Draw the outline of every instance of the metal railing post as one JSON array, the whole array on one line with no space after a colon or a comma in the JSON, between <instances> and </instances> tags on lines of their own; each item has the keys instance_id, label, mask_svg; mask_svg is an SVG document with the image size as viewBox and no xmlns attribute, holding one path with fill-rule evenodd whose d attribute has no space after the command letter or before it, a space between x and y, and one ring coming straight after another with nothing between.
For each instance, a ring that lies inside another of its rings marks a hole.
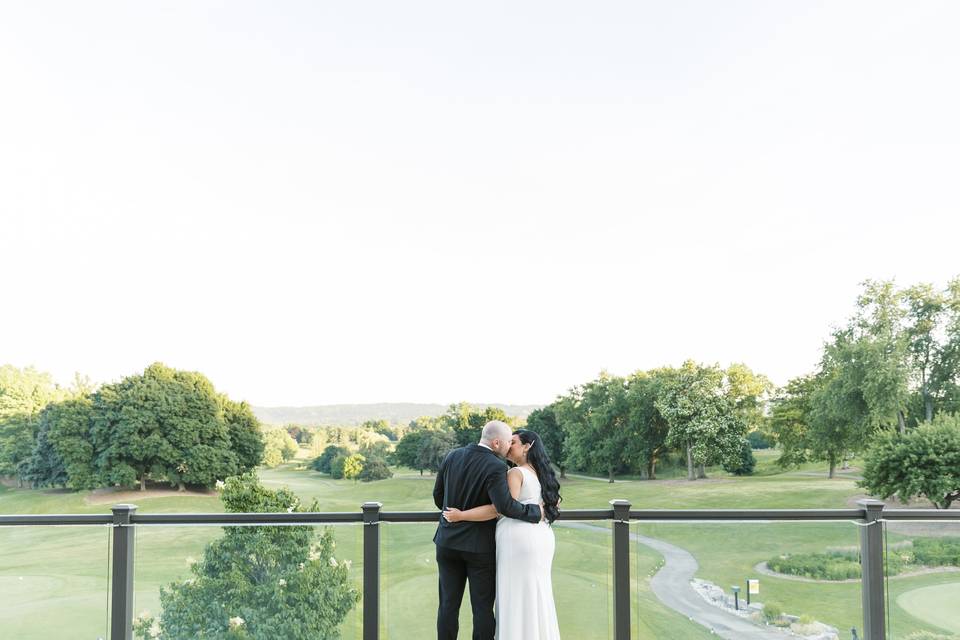
<instances>
[{"instance_id":1,"label":"metal railing post","mask_svg":"<svg viewBox=\"0 0 960 640\"><path fill-rule=\"evenodd\" d=\"M885 640L886 636L885 622L884 561L883 532L880 520L883 514L884 502L865 499L856 503L865 510L864 526L860 527L860 548L862 580L861 584L864 640Z\"/></svg>"},{"instance_id":2,"label":"metal railing post","mask_svg":"<svg viewBox=\"0 0 960 640\"><path fill-rule=\"evenodd\" d=\"M630 513L631 502L625 500L611 500L610 503L613 507L613 581L614 603L614 640L630 640L631 634L631 610L629 541Z\"/></svg>"},{"instance_id":3,"label":"metal railing post","mask_svg":"<svg viewBox=\"0 0 960 640\"><path fill-rule=\"evenodd\" d=\"M131 525L131 517L138 507L134 504L119 504L112 507L113 518L110 633L111 640L132 640L133 634L132 628L133 620L134 543L135 528Z\"/></svg>"},{"instance_id":4,"label":"metal railing post","mask_svg":"<svg viewBox=\"0 0 960 640\"><path fill-rule=\"evenodd\" d=\"M379 636L380 544L380 533L379 526L382 503L376 502L367 502L362 505L364 532L363 530L363 557L364 561L363 578L363 640L378 640Z\"/></svg>"}]
</instances>

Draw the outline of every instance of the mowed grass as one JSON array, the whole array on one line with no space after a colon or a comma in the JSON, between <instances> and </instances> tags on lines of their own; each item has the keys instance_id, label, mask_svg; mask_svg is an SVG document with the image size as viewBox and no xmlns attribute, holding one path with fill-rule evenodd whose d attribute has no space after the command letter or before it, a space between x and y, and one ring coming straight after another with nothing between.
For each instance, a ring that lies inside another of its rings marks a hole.
<instances>
[{"instance_id":1,"label":"mowed grass","mask_svg":"<svg viewBox=\"0 0 960 640\"><path fill-rule=\"evenodd\" d=\"M69 638L93 639L106 636L108 531L107 527L78 528L0 527L0 625L4 636L24 639ZM769 454L763 454L755 477L735 478L711 469L710 480L691 482L679 479L609 483L583 477L569 477L562 486L565 508L603 508L614 498L630 499L635 508L841 508L851 505L861 491L850 476L827 480L824 468L811 467L788 473L773 473ZM859 528L853 523L826 523L718 524L634 524L636 532L669 541L692 552L700 564L699 576L727 588L755 576L753 566L779 553L856 546ZM432 524L384 524L382 531L382 625L384 638L420 638L434 635L437 589ZM558 527L553 582L562 631L567 638L608 638L612 636L611 541L609 534ZM322 511L358 511L364 501L382 501L385 510L432 510L433 477L402 468L393 479L370 483L335 480L292 464L260 474L267 487L289 486L308 504L315 499ZM189 562L202 556L204 545L221 534L220 527L145 527L137 529L136 612L159 613L159 587L189 575ZM761 576L761 600L778 600L789 613L806 613L840 628L844 634L861 625L859 584L814 584ZM663 562L660 554L637 544L632 549L633 619L635 639L706 639L710 632L660 604L649 588L649 578ZM46 492L0 488L0 513L107 513L110 504L89 504L89 493ZM898 603L899 595L922 587L960 583L959 574L932 574L891 580L891 623L895 639L915 630L942 630L942 622L914 607L908 611ZM134 498L141 512L220 512L223 507L215 497L186 496ZM358 587L362 572L362 526L336 525L337 557L353 561L352 575ZM360 638L359 606L343 625L343 638ZM469 597L465 597L461 617L461 637L470 637Z\"/></svg>"}]
</instances>

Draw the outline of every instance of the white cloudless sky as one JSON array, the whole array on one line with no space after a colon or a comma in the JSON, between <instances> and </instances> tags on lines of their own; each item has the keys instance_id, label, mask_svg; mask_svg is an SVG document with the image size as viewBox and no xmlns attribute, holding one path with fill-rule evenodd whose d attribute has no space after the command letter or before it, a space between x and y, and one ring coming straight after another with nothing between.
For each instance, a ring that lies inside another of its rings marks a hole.
<instances>
[{"instance_id":1,"label":"white cloudless sky","mask_svg":"<svg viewBox=\"0 0 960 640\"><path fill-rule=\"evenodd\" d=\"M960 37L960 4L953 2L343 2L6 2L0 13L0 362L45 369L66 383L76 370L104 383L158 362L205 373L219 389L260 406L380 401L541 403L605 370L619 374L683 361L744 362L779 383L812 370L831 328L850 315L860 282L867 278L942 284L960 273Z\"/></svg>"}]
</instances>

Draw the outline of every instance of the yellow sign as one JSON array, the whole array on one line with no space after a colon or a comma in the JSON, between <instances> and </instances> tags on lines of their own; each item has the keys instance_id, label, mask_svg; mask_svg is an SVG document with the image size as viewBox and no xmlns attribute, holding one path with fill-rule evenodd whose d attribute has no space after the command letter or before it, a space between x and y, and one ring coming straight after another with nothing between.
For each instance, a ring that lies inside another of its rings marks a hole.
<instances>
[{"instance_id":1,"label":"yellow sign","mask_svg":"<svg viewBox=\"0 0 960 640\"><path fill-rule=\"evenodd\" d=\"M758 579L750 579L746 582L748 582L748 590L751 595L758 595L760 592L760 584Z\"/></svg>"}]
</instances>

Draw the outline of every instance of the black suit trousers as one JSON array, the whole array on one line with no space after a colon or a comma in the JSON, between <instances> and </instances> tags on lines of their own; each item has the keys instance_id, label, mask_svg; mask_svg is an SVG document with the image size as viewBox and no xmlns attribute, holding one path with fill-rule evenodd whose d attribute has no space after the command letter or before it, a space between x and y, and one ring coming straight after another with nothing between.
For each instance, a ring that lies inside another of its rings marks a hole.
<instances>
[{"instance_id":1,"label":"black suit trousers","mask_svg":"<svg viewBox=\"0 0 960 640\"><path fill-rule=\"evenodd\" d=\"M439 607L437 621L437 640L457 640L459 628L459 612L466 583L469 581L471 606L473 615L473 640L494 640L495 630L494 606L496 590L496 551L480 553L463 551L437 546L436 553L439 576Z\"/></svg>"}]
</instances>

